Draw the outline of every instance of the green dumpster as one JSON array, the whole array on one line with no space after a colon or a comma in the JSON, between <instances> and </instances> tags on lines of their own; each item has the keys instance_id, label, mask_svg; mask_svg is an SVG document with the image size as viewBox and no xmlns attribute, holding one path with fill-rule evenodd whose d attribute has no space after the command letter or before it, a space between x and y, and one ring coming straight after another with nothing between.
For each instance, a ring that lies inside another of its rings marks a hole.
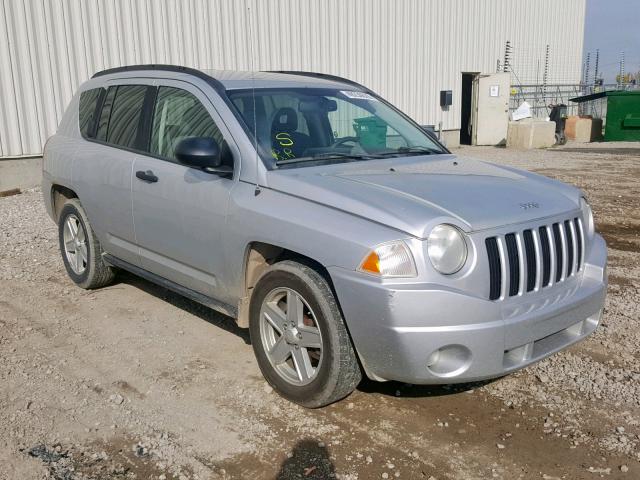
<instances>
[{"instance_id":1,"label":"green dumpster","mask_svg":"<svg viewBox=\"0 0 640 480\"><path fill-rule=\"evenodd\" d=\"M635 91L610 91L606 92L607 100L607 109L604 141L640 141L640 90Z\"/></svg>"},{"instance_id":2,"label":"green dumpster","mask_svg":"<svg viewBox=\"0 0 640 480\"><path fill-rule=\"evenodd\" d=\"M387 125L384 121L374 116L369 117L355 118L353 126L361 145L365 148L382 149L386 147L387 135Z\"/></svg>"}]
</instances>

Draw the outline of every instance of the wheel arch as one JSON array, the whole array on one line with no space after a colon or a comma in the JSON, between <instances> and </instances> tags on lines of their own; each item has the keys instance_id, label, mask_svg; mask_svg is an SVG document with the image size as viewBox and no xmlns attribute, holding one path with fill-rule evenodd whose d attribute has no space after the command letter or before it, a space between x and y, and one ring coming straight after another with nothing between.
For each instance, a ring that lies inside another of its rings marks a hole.
<instances>
[{"instance_id":1,"label":"wheel arch","mask_svg":"<svg viewBox=\"0 0 640 480\"><path fill-rule=\"evenodd\" d=\"M51 188L50 196L51 199L52 211L55 221L57 222L65 202L70 199L75 198L79 198L75 191L63 185L59 184L53 184Z\"/></svg>"},{"instance_id":2,"label":"wheel arch","mask_svg":"<svg viewBox=\"0 0 640 480\"><path fill-rule=\"evenodd\" d=\"M249 324L249 308L252 291L263 273L273 264L286 260L294 260L313 269L325 279L329 285L339 306L338 298L335 293L334 286L327 268L323 264L317 260L308 256L290 249L263 242L256 241L248 244L243 265L243 286L242 295L238 305L238 313L237 322L240 327L247 328Z\"/></svg>"}]
</instances>

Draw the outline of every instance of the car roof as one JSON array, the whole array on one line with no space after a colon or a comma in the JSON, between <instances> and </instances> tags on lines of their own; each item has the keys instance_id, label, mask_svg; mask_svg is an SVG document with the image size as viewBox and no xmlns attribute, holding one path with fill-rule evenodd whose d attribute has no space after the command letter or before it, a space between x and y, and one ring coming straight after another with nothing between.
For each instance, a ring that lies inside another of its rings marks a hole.
<instances>
[{"instance_id":1,"label":"car roof","mask_svg":"<svg viewBox=\"0 0 640 480\"><path fill-rule=\"evenodd\" d=\"M115 76L124 73L152 71L157 72L171 72L181 74L193 75L215 85L219 89L223 89L227 91L243 89L258 88L299 88L303 87L332 88L368 91L365 87L347 79L327 74L312 72L290 71L251 71L229 70L197 69L174 65L132 65L99 71L92 78L107 76Z\"/></svg>"},{"instance_id":2,"label":"car roof","mask_svg":"<svg viewBox=\"0 0 640 480\"><path fill-rule=\"evenodd\" d=\"M252 71L210 70L203 70L204 73L220 81L227 90L254 88L302 87L334 88L349 89L353 89L354 85L346 79L332 78L328 78L312 72L286 72Z\"/></svg>"}]
</instances>

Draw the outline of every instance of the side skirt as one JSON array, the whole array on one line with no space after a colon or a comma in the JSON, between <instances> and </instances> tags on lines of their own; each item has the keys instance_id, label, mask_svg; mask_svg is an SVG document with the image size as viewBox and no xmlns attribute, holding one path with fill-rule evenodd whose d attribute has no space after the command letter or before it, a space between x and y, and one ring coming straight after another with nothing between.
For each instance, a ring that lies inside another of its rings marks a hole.
<instances>
[{"instance_id":1,"label":"side skirt","mask_svg":"<svg viewBox=\"0 0 640 480\"><path fill-rule=\"evenodd\" d=\"M221 313L236 319L238 313L236 308L183 286L117 258L104 252L102 256L104 262L110 266L120 268L160 286L172 291Z\"/></svg>"}]
</instances>

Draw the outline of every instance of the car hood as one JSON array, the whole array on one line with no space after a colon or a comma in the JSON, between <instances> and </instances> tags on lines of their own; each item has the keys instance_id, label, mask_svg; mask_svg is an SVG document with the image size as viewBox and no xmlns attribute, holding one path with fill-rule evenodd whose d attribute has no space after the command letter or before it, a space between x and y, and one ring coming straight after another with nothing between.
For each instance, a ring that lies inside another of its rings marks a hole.
<instances>
[{"instance_id":1,"label":"car hood","mask_svg":"<svg viewBox=\"0 0 640 480\"><path fill-rule=\"evenodd\" d=\"M482 230L556 215L579 208L580 190L536 174L453 155L398 158L315 167L303 167L270 171L267 178L269 188L350 213L399 230L423 239L435 224L444 222L455 223L468 232Z\"/></svg>"}]
</instances>

